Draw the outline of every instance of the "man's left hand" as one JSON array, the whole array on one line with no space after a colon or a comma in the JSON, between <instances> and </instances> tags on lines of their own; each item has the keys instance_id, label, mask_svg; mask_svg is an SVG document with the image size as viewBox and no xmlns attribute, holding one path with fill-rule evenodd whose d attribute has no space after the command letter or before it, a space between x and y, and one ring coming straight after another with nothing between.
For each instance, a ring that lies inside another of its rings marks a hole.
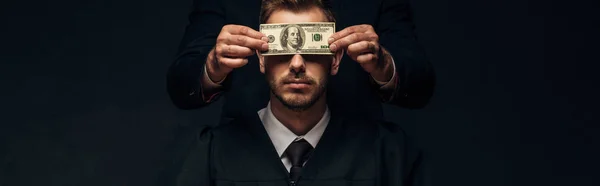
<instances>
[{"instance_id":1,"label":"man's left hand","mask_svg":"<svg viewBox=\"0 0 600 186\"><path fill-rule=\"evenodd\" d=\"M389 81L392 77L393 71L391 59L381 59L390 55L380 56L383 49L379 43L379 37L372 26L364 24L366 25L359 25L348 27L340 31L333 34L329 39L330 48L332 52L335 52L342 49L346 50L347 55L360 64L364 70L372 75L377 81Z\"/></svg>"}]
</instances>

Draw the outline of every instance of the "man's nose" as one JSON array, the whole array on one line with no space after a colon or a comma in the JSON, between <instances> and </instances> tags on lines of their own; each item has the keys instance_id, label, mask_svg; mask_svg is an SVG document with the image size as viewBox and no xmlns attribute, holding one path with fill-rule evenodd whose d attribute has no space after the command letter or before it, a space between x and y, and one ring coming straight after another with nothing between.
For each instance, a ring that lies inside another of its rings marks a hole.
<instances>
[{"instance_id":1,"label":"man's nose","mask_svg":"<svg viewBox=\"0 0 600 186\"><path fill-rule=\"evenodd\" d=\"M299 54L294 54L290 62L290 70L292 70L296 72L296 73L303 72L305 69L305 62L303 57Z\"/></svg>"}]
</instances>

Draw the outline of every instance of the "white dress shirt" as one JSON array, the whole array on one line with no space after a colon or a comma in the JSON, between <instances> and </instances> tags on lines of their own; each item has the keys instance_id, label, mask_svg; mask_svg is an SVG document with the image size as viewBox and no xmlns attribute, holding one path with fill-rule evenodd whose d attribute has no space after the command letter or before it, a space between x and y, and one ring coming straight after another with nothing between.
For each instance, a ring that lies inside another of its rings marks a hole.
<instances>
[{"instance_id":1,"label":"white dress shirt","mask_svg":"<svg viewBox=\"0 0 600 186\"><path fill-rule=\"evenodd\" d=\"M326 107L326 110L323 116L317 124L308 132L302 136L298 136L295 134L279 121L273 114L271 108L270 101L266 107L257 112L266 130L282 162L285 166L287 171L289 172L291 168L291 162L287 156L284 153L287 147L293 142L298 139L305 139L314 149L318 143L330 120L330 112L328 107Z\"/></svg>"}]
</instances>

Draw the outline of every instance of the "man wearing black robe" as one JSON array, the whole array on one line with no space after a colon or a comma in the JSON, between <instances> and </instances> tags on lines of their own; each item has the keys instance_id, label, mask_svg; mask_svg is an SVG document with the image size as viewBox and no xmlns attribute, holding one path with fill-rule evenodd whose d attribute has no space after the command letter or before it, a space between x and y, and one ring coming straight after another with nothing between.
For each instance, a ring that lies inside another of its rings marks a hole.
<instances>
[{"instance_id":1,"label":"man wearing black robe","mask_svg":"<svg viewBox=\"0 0 600 186\"><path fill-rule=\"evenodd\" d=\"M410 0L319 0L335 14L337 33L355 32L351 34L340 34L328 43L333 51L345 50L346 54L342 61L341 68L343 72L330 79L328 103L330 107L349 114L384 119L382 103L410 109L425 108L434 92L435 79L434 70L423 49L418 43L412 18ZM261 80L262 75L257 71L258 58L249 49L267 50L261 46L268 44L260 38L266 37L257 32L260 23L265 23L259 18L264 2L275 2L280 0L193 0L192 11L189 15L189 22L179 48L178 56L169 68L166 81L168 94L176 107L183 109L195 109L202 108L224 98L220 121L225 123L239 116L244 112L254 112L264 107L268 101L268 85ZM379 60L367 60L368 52L350 51L350 45L360 43L368 39L358 37L353 40L354 36L369 32L376 33L379 39L372 48L372 54ZM244 42L234 42L243 37ZM376 63L379 68L372 68ZM296 0L299 2L312 0Z\"/></svg>"},{"instance_id":2,"label":"man wearing black robe","mask_svg":"<svg viewBox=\"0 0 600 186\"><path fill-rule=\"evenodd\" d=\"M409 141L403 130L395 124L361 117L352 117L328 107L326 94L329 76L337 75L343 52L339 51L332 55L308 55L304 54L269 56L263 56L259 53L260 71L265 75L271 91L270 100L266 106L256 112L243 115L230 122L215 126L205 125L200 127L185 144L183 150L177 151L171 165L162 180L164 185L229 186L310 186L341 186L345 185L362 186L389 186L422 185L421 154ZM334 21L325 9L321 6L310 4L284 5L267 6L272 8L265 19L267 23L328 22ZM296 2L283 0L273 2Z\"/></svg>"}]
</instances>

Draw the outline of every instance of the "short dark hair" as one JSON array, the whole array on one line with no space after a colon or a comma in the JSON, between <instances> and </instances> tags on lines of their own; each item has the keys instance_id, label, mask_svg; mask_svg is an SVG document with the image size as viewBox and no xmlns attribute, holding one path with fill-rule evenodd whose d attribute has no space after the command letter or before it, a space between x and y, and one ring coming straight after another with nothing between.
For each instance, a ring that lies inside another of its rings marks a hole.
<instances>
[{"instance_id":1,"label":"short dark hair","mask_svg":"<svg viewBox=\"0 0 600 186\"><path fill-rule=\"evenodd\" d=\"M324 15L326 16L328 22L335 22L335 18L333 13L331 10L331 5L329 0L262 0L261 10L259 18L260 24L264 24L275 10L287 10L291 11L295 13L306 11L311 8L316 7L322 10Z\"/></svg>"}]
</instances>

